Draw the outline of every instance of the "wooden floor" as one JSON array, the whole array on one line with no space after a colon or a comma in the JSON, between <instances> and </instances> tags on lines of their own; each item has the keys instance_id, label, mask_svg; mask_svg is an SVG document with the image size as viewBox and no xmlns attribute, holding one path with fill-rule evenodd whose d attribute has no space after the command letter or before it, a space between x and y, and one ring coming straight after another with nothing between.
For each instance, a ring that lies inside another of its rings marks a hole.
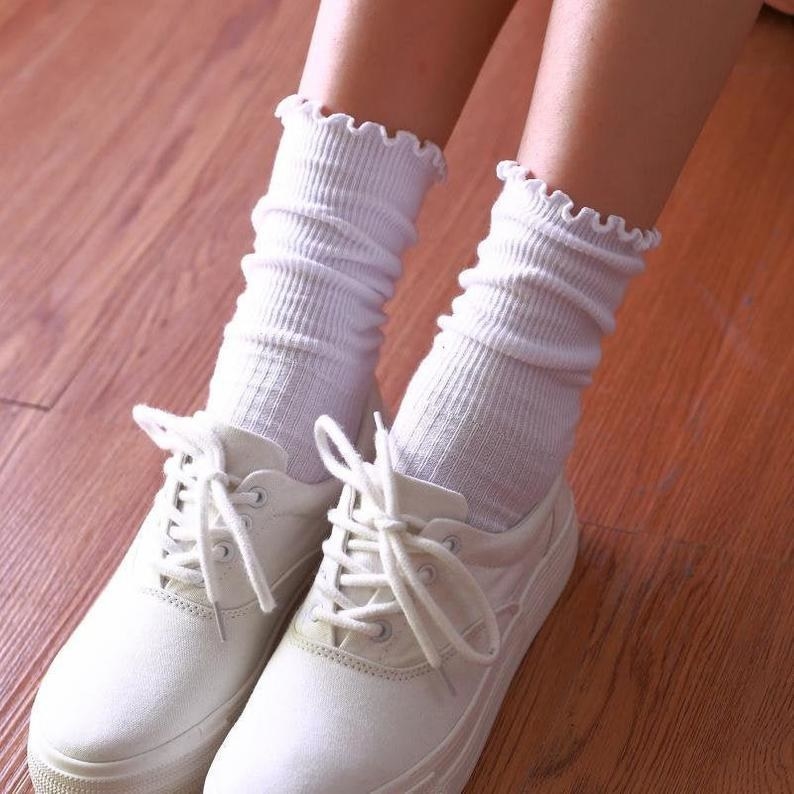
<instances>
[{"instance_id":1,"label":"wooden floor","mask_svg":"<svg viewBox=\"0 0 794 794\"><path fill-rule=\"evenodd\" d=\"M791 792L794 785L794 24L782 16L764 12L660 222L667 239L631 292L592 389L570 469L583 523L583 545L572 581L520 670L471 785L470 792ZM121 557L160 479L160 454L133 426L128 410L141 400L182 413L200 407L222 328L242 283L236 263L250 245L249 210L265 186L279 131L271 110L295 86L310 28L309 4L227 0L223 3L6 0L0 6L0 507L0 792L30 791L23 762L27 715L40 675ZM422 219L423 245L412 253L392 314L380 376L390 406L395 406L455 289L454 274L470 261L496 187L493 163L514 153L527 97L515 75L528 72L526 14L520 9L491 59L448 151L452 179L432 195Z\"/></svg>"}]
</instances>

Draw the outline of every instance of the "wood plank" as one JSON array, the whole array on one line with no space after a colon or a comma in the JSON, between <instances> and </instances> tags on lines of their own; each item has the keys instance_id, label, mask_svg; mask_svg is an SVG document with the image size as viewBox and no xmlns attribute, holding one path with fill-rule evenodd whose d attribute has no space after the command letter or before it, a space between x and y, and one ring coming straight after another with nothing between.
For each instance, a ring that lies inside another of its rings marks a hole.
<instances>
[{"instance_id":1,"label":"wood plank","mask_svg":"<svg viewBox=\"0 0 794 794\"><path fill-rule=\"evenodd\" d=\"M794 567L791 563L680 542L649 534L627 533L587 526L577 566L568 588L530 650L510 690L479 767L466 791L496 794L533 791L592 794L603 792L696 792L706 794L791 791L794 780L794 679L791 675L794 650L790 609L781 608L794 602Z\"/></svg>"},{"instance_id":2,"label":"wood plank","mask_svg":"<svg viewBox=\"0 0 794 794\"><path fill-rule=\"evenodd\" d=\"M121 278L135 276L138 258L171 218L201 201L201 192L212 189L206 180L207 160L229 140L231 126L246 133L246 185L257 187L247 193L246 212L264 184L269 158L254 133L270 119L275 102L296 79L300 65L300 35L308 39L310 19L299 9L244 0L233 0L222 7L187 4L173 1L148 5L144 14L136 7L106 3L80 21L68 38L42 56L27 79L5 83L0 137L15 141L0 154L0 164L11 188L0 228L4 242L0 266L0 397L52 405L80 368L111 317ZM224 227L225 217L214 227L216 236ZM180 267L181 258L168 266Z\"/></svg>"},{"instance_id":3,"label":"wood plank","mask_svg":"<svg viewBox=\"0 0 794 794\"><path fill-rule=\"evenodd\" d=\"M792 490L794 419L794 317L789 296L794 292L794 91L794 61L791 57L794 29L785 18L771 13L762 15L659 223L667 239L634 287L619 318L619 332L607 342L603 364L588 395L571 469L583 519L604 525L666 533L678 538L794 558L794 494Z\"/></svg>"},{"instance_id":4,"label":"wood plank","mask_svg":"<svg viewBox=\"0 0 794 794\"><path fill-rule=\"evenodd\" d=\"M19 405L0 401L0 477L3 477L3 468L12 467L14 455L18 448L34 430L37 425L47 413L34 406ZM13 471L6 476L13 477Z\"/></svg>"}]
</instances>

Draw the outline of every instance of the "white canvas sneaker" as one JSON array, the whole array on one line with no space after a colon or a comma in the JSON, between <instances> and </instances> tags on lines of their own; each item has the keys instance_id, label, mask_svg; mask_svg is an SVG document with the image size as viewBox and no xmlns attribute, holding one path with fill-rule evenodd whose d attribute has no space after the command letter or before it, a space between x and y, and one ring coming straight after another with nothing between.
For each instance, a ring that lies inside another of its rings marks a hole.
<instances>
[{"instance_id":1,"label":"white canvas sneaker","mask_svg":"<svg viewBox=\"0 0 794 794\"><path fill-rule=\"evenodd\" d=\"M319 562L321 544L329 530L326 513L339 497L341 486L333 478L308 486L285 475L286 454L280 447L255 435L214 421L203 412L185 419L139 405L133 415L158 446L172 453L165 465L166 480L129 551L108 584L54 660L42 682L32 710L27 761L36 792L52 794L159 794L201 791L209 763L240 710L292 611L310 584ZM371 409L366 413L369 430L362 429L364 438L372 436Z\"/></svg>"},{"instance_id":2,"label":"white canvas sneaker","mask_svg":"<svg viewBox=\"0 0 794 794\"><path fill-rule=\"evenodd\" d=\"M328 513L334 530L323 546L325 555L312 588L263 673L240 719L224 741L206 779L205 794L362 794L366 792L423 794L461 791L474 768L510 682L527 649L564 588L577 556L578 528L571 493L561 478L532 513L506 533L490 534L464 523L469 511L464 496L393 471L386 432L380 425L376 435L376 464L364 463L339 428L323 416L315 427L318 446L328 469L345 483L338 508ZM332 452L332 442L345 464Z\"/></svg>"}]
</instances>

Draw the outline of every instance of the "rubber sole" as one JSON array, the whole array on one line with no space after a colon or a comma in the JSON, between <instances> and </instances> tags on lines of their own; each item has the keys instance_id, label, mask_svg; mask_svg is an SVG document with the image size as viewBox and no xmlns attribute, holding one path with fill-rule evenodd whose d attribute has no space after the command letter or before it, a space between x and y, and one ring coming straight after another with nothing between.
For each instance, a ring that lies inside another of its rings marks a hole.
<instances>
[{"instance_id":1,"label":"rubber sole","mask_svg":"<svg viewBox=\"0 0 794 794\"><path fill-rule=\"evenodd\" d=\"M388 784L380 787L371 794L459 794L464 788L476 766L511 682L529 647L565 588L574 566L578 548L579 528L571 495L566 485L557 499L565 499L568 509L562 529L557 533L546 555L538 566L522 594L519 610L503 636L503 656L486 673L464 715L442 745L413 768Z\"/></svg>"},{"instance_id":2,"label":"rubber sole","mask_svg":"<svg viewBox=\"0 0 794 794\"><path fill-rule=\"evenodd\" d=\"M199 794L202 790L204 780L217 748L212 748L186 765L184 758L178 767L169 766L143 774L135 773L124 775L117 774L104 775L100 764L92 764L83 775L65 771L50 751L41 752L29 744L28 753L28 768L35 792L43 794ZM74 763L73 759L68 759L71 767ZM44 760L45 754L49 760Z\"/></svg>"}]
</instances>

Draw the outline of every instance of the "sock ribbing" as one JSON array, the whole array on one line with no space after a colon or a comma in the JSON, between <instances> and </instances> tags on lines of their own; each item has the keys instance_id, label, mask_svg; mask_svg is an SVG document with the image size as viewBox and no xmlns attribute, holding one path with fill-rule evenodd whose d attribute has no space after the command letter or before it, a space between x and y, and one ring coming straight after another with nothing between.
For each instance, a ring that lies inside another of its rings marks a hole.
<instances>
[{"instance_id":1,"label":"sock ribbing","mask_svg":"<svg viewBox=\"0 0 794 794\"><path fill-rule=\"evenodd\" d=\"M643 252L660 243L658 231L627 230L624 220L613 215L605 220L589 207L573 214L573 201L561 191L550 192L541 180L528 178L528 173L514 162L500 162L496 173L506 183L493 208L489 236L478 246L478 263L459 276L464 292L453 301L452 314L439 319L441 331L410 383L392 429L399 470L463 493L469 502L473 524L495 531L507 529L523 517L544 495L559 474L570 451L580 410L580 396L600 358L600 338L614 329L614 315L631 277L643 269Z\"/></svg>"},{"instance_id":2,"label":"sock ribbing","mask_svg":"<svg viewBox=\"0 0 794 794\"><path fill-rule=\"evenodd\" d=\"M355 433L371 384L381 338L383 307L400 275L402 251L416 240L415 219L427 189L444 175L443 155L433 143L422 144L407 131L390 137L382 126L367 121L357 127L353 119L343 114L322 115L320 103L293 96L281 101L276 112L284 127L267 194L257 203L252 216L256 237L253 253L242 258L247 286L227 327L210 389L208 411L222 420L275 441L287 451L289 475L306 482L318 481L326 475L313 446L312 423L322 412L332 415L348 433Z\"/></svg>"}]
</instances>

